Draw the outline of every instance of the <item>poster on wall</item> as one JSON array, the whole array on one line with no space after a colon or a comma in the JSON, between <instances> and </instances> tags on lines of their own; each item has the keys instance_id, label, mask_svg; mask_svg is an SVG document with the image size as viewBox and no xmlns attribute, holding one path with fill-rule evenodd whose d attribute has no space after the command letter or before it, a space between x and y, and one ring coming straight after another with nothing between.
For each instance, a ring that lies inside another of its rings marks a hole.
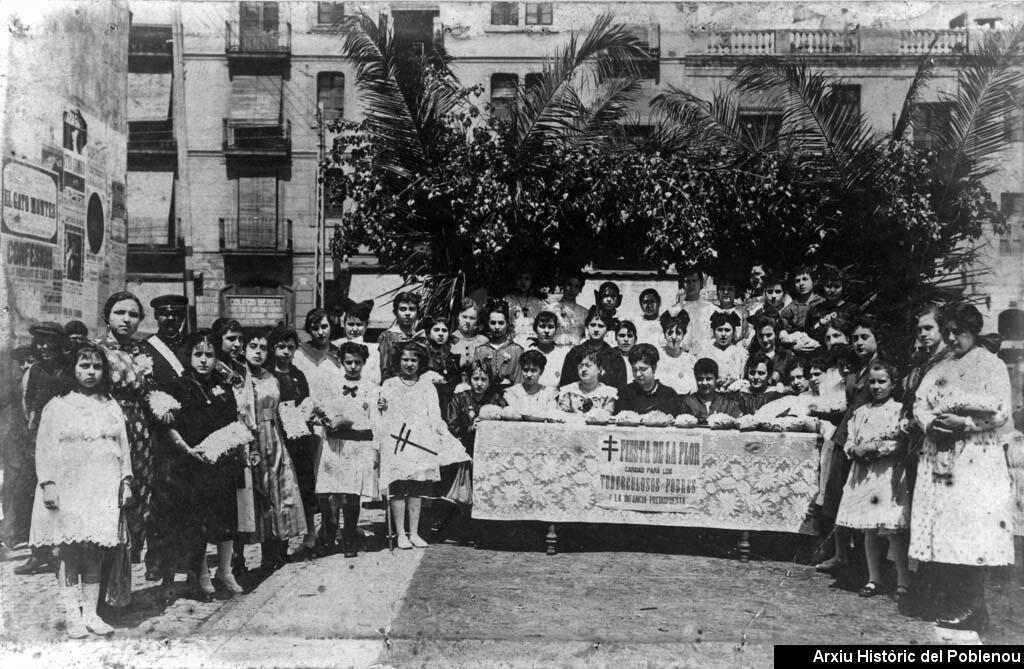
<instances>
[{"instance_id":1,"label":"poster on wall","mask_svg":"<svg viewBox=\"0 0 1024 669\"><path fill-rule=\"evenodd\" d=\"M3 165L3 204L0 224L0 249L3 259L8 290L8 302L23 318L35 320L53 319L61 315L60 275L62 265L57 261L58 241L58 176L53 172L33 165L11 160Z\"/></svg>"}]
</instances>

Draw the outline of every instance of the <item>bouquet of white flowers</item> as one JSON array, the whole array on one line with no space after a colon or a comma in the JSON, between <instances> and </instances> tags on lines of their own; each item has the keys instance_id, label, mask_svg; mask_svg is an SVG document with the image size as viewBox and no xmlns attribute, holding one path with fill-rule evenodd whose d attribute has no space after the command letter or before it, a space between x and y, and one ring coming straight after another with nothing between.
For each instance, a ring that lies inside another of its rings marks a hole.
<instances>
[{"instance_id":1,"label":"bouquet of white flowers","mask_svg":"<svg viewBox=\"0 0 1024 669\"><path fill-rule=\"evenodd\" d=\"M147 403L154 418L159 422L165 424L169 424L173 422L176 412L181 409L180 403L172 396L162 391L155 390L148 393L146 397Z\"/></svg>"},{"instance_id":2,"label":"bouquet of white flowers","mask_svg":"<svg viewBox=\"0 0 1024 669\"><path fill-rule=\"evenodd\" d=\"M232 453L240 447L252 442L254 438L253 433L240 422L236 421L219 429L207 436L194 450L205 457L210 461L215 463Z\"/></svg>"},{"instance_id":3,"label":"bouquet of white flowers","mask_svg":"<svg viewBox=\"0 0 1024 669\"><path fill-rule=\"evenodd\" d=\"M719 412L709 415L708 420L708 427L712 429L717 429L721 430L738 428L738 424L736 419L724 413Z\"/></svg>"},{"instance_id":4,"label":"bouquet of white flowers","mask_svg":"<svg viewBox=\"0 0 1024 669\"><path fill-rule=\"evenodd\" d=\"M673 422L673 425L678 428L687 429L697 427L699 423L698 419L692 415L683 413L676 416Z\"/></svg>"},{"instance_id":5,"label":"bouquet of white flowers","mask_svg":"<svg viewBox=\"0 0 1024 669\"><path fill-rule=\"evenodd\" d=\"M281 402L279 405L279 415L282 429L287 439L292 440L299 439L311 434L307 421L307 417L305 412L293 402Z\"/></svg>"}]
</instances>

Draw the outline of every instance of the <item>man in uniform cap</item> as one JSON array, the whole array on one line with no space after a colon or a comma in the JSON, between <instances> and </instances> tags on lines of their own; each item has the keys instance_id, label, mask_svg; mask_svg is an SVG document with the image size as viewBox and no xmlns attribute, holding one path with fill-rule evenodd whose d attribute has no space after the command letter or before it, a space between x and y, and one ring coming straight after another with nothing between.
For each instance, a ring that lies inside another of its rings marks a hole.
<instances>
[{"instance_id":1,"label":"man in uniform cap","mask_svg":"<svg viewBox=\"0 0 1024 669\"><path fill-rule=\"evenodd\" d=\"M61 358L67 339L64 328L56 322L45 322L32 325L29 329L38 360L27 369L22 380L22 402L25 413L27 436L20 445L11 444L8 460L5 464L5 478L10 475L11 495L10 501L12 518L7 526L11 529L11 542L16 543L27 540L31 521L32 508L38 482L35 467L35 450L39 419L43 407L62 390ZM20 575L33 574L55 566L52 549L47 547L34 547L27 562L14 569L14 573Z\"/></svg>"},{"instance_id":2,"label":"man in uniform cap","mask_svg":"<svg viewBox=\"0 0 1024 669\"><path fill-rule=\"evenodd\" d=\"M153 299L150 303L158 329L157 333L138 343L137 362L143 355L152 360L151 377L155 386L161 388L184 374L185 368L181 360L181 348L182 328L186 320L188 301L183 295L166 294ZM165 492L160 485L160 481L166 481L168 477L160 474L158 461L154 460L153 485L153 497L147 529L146 580L159 580L162 557L162 539L169 524L174 522L173 518L167 517L159 510L168 506L160 504ZM159 450L159 442L167 439L166 432L154 427L153 434L155 452Z\"/></svg>"},{"instance_id":3,"label":"man in uniform cap","mask_svg":"<svg viewBox=\"0 0 1024 669\"><path fill-rule=\"evenodd\" d=\"M186 320L188 301L183 295L166 294L153 299L150 303L158 329L157 333L140 342L138 349L139 355L148 355L152 360L152 375L154 383L158 386L162 386L182 375L185 370L179 356L179 349L181 342L182 328Z\"/></svg>"}]
</instances>

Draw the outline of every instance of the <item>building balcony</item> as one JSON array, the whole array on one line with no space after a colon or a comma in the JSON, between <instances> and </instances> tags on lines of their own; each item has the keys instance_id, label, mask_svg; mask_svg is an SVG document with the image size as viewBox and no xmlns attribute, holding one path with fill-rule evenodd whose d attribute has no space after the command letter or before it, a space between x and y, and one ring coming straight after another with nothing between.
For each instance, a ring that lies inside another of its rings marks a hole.
<instances>
[{"instance_id":1,"label":"building balcony","mask_svg":"<svg viewBox=\"0 0 1024 669\"><path fill-rule=\"evenodd\" d=\"M292 219L280 219L276 217L244 216L219 218L219 247L222 252L254 254L290 254L292 250Z\"/></svg>"},{"instance_id":2,"label":"building balcony","mask_svg":"<svg viewBox=\"0 0 1024 669\"><path fill-rule=\"evenodd\" d=\"M809 55L822 54L851 54L860 52L859 33L854 31L808 30L731 30L713 32L703 36L705 53L713 55L746 56L785 54L805 54Z\"/></svg>"},{"instance_id":3,"label":"building balcony","mask_svg":"<svg viewBox=\"0 0 1024 669\"><path fill-rule=\"evenodd\" d=\"M169 71L171 63L172 47L172 28L168 25L157 25L133 24L130 29L128 46L129 68L135 70L137 65L141 65L146 68L160 64L165 64Z\"/></svg>"},{"instance_id":4,"label":"building balcony","mask_svg":"<svg viewBox=\"0 0 1024 669\"><path fill-rule=\"evenodd\" d=\"M127 148L129 154L163 156L176 155L177 149L177 144L171 122L130 122Z\"/></svg>"},{"instance_id":5,"label":"building balcony","mask_svg":"<svg viewBox=\"0 0 1024 669\"><path fill-rule=\"evenodd\" d=\"M227 156L261 156L285 158L291 153L291 130L290 121L276 124L265 124L249 123L235 119L223 119L224 138L223 149Z\"/></svg>"},{"instance_id":6,"label":"building balcony","mask_svg":"<svg viewBox=\"0 0 1024 669\"><path fill-rule=\"evenodd\" d=\"M829 30L759 29L745 30L695 31L691 33L693 41L689 54L702 56L747 57L766 55L801 55L821 57L891 56L920 56L930 51L934 56L955 56L968 51L971 33L966 29L930 30L901 30L866 28L861 27L850 30Z\"/></svg>"},{"instance_id":7,"label":"building balcony","mask_svg":"<svg viewBox=\"0 0 1024 669\"><path fill-rule=\"evenodd\" d=\"M230 57L257 59L286 59L290 57L291 47L291 23L283 23L278 30L266 30L259 26L242 25L237 21L227 21L226 26L226 54Z\"/></svg>"}]
</instances>

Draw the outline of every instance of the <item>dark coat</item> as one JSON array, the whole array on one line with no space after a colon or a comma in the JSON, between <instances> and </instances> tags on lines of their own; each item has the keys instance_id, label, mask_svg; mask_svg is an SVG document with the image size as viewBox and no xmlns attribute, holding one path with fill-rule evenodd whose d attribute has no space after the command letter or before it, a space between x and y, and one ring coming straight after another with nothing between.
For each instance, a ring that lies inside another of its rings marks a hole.
<instances>
[{"instance_id":1,"label":"dark coat","mask_svg":"<svg viewBox=\"0 0 1024 669\"><path fill-rule=\"evenodd\" d=\"M679 401L679 395L674 389L658 382L650 392L643 391L635 382L626 385L620 391L615 406L616 412L631 411L641 414L658 411L673 415L678 411Z\"/></svg>"}]
</instances>

